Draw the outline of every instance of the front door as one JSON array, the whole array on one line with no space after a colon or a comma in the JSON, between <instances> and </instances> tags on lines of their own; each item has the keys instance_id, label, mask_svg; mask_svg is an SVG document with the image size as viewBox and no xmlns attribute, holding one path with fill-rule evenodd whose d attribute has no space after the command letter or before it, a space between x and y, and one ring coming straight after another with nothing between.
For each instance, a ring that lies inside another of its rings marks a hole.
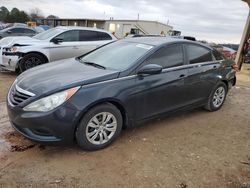
<instances>
[{"instance_id":1,"label":"front door","mask_svg":"<svg viewBox=\"0 0 250 188\"><path fill-rule=\"evenodd\" d=\"M50 42L49 50L50 56L50 61L54 61L62 59L70 58L78 56L80 53L81 55L81 49L79 45L80 45L79 38L79 31L77 30L73 30L71 31L67 31L55 37L62 40L63 41L57 44L53 42Z\"/></svg>"},{"instance_id":2,"label":"front door","mask_svg":"<svg viewBox=\"0 0 250 188\"><path fill-rule=\"evenodd\" d=\"M187 89L185 85L185 79L187 74L187 70L184 61L183 46L179 44L172 44L174 45L164 47L160 49L152 55L149 59L145 61L144 65L147 64L158 64L162 66L163 70L161 73L153 75L148 75L141 77L137 77L136 84L137 85L136 90L137 105L136 116L137 120L142 120L161 113L178 109L186 105L186 93Z\"/></svg>"}]
</instances>

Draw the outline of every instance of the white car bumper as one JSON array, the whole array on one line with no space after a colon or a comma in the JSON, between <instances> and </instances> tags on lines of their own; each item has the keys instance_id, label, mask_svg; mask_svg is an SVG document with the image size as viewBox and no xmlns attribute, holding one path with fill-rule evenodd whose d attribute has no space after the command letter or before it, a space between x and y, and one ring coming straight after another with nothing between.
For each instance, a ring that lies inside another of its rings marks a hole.
<instances>
[{"instance_id":1,"label":"white car bumper","mask_svg":"<svg viewBox=\"0 0 250 188\"><path fill-rule=\"evenodd\" d=\"M2 49L0 49L0 67L5 70L14 71L16 70L16 67L19 60L19 57L16 55L3 55L2 53Z\"/></svg>"}]
</instances>

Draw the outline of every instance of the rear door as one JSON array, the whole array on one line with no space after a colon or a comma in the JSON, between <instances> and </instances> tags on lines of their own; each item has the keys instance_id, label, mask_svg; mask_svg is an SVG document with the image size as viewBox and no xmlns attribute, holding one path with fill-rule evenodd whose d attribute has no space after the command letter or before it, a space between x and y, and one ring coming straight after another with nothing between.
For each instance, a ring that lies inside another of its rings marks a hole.
<instances>
[{"instance_id":1,"label":"rear door","mask_svg":"<svg viewBox=\"0 0 250 188\"><path fill-rule=\"evenodd\" d=\"M217 79L216 74L220 65L220 63L219 62L214 60L212 53L210 49L200 45L196 44L185 44L186 54L186 55L188 59L189 66L188 71L188 76L186 80L186 85L188 86L188 90L187 95L189 104L200 103L205 102L207 99Z\"/></svg>"},{"instance_id":2,"label":"rear door","mask_svg":"<svg viewBox=\"0 0 250 188\"><path fill-rule=\"evenodd\" d=\"M187 73L187 69L185 67L184 62L183 46L180 44L173 44L169 46L163 47L156 52L149 58L145 62L142 66L148 64L158 64L163 67L163 71L159 74L152 75L148 75L143 77L138 77L137 80L136 98L137 105L135 105L136 109L136 115L138 120L144 119L164 112L174 110L181 107L185 106L186 100L186 88L184 84Z\"/></svg>"}]
</instances>

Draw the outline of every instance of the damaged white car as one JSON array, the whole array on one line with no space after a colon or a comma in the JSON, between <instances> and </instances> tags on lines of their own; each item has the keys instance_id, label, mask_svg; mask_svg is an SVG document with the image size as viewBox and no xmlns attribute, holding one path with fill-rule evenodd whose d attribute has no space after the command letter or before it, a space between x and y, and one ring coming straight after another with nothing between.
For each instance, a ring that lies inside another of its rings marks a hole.
<instances>
[{"instance_id":1,"label":"damaged white car","mask_svg":"<svg viewBox=\"0 0 250 188\"><path fill-rule=\"evenodd\" d=\"M39 34L33 37L7 37L0 40L0 67L5 70L14 71L24 71L35 66L53 61L79 56L84 54L98 47L106 44L116 40L116 37L108 32L98 29L82 27L64 27L60 26L46 31Z\"/></svg>"}]
</instances>

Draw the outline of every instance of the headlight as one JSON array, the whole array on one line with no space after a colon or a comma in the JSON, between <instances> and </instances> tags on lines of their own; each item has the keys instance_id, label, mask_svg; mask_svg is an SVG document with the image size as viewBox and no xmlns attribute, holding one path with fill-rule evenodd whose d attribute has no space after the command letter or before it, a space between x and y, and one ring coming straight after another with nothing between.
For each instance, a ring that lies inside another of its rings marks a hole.
<instances>
[{"instance_id":1,"label":"headlight","mask_svg":"<svg viewBox=\"0 0 250 188\"><path fill-rule=\"evenodd\" d=\"M11 53L12 52L16 52L18 49L18 47L14 46L10 48Z\"/></svg>"},{"instance_id":2,"label":"headlight","mask_svg":"<svg viewBox=\"0 0 250 188\"><path fill-rule=\"evenodd\" d=\"M46 112L52 110L60 105L69 99L80 87L76 87L67 90L56 93L46 97L40 99L28 105L23 108L24 111L29 111Z\"/></svg>"}]
</instances>

